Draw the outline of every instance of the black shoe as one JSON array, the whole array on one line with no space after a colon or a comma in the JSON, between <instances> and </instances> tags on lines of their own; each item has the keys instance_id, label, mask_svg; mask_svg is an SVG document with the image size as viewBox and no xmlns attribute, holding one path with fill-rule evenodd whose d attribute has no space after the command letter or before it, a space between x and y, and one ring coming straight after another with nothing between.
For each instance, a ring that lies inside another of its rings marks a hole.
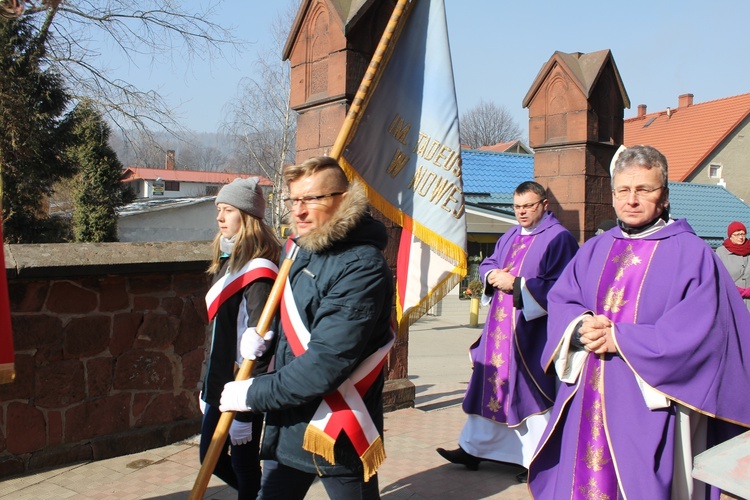
<instances>
[{"instance_id":1,"label":"black shoe","mask_svg":"<svg viewBox=\"0 0 750 500\"><path fill-rule=\"evenodd\" d=\"M520 473L515 476L517 481L520 483L528 483L528 470L524 470L524 471Z\"/></svg>"},{"instance_id":2,"label":"black shoe","mask_svg":"<svg viewBox=\"0 0 750 500\"><path fill-rule=\"evenodd\" d=\"M456 450L446 450L442 448L437 448L436 450L440 455L451 463L463 465L468 469L474 471L478 470L479 463L483 460L468 453L459 446Z\"/></svg>"}]
</instances>

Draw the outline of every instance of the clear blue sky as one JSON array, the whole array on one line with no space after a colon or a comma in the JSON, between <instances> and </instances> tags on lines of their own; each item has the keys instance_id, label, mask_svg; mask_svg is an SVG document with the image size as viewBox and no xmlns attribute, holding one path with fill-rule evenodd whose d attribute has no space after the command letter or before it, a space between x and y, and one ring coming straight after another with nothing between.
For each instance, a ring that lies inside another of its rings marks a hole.
<instances>
[{"instance_id":1,"label":"clear blue sky","mask_svg":"<svg viewBox=\"0 0 750 500\"><path fill-rule=\"evenodd\" d=\"M445 0L458 100L460 111L466 111L483 99L505 106L525 132L528 127L528 113L520 105L539 70L556 50L564 52L590 52L611 49L631 102L631 109L625 109L625 118L635 116L638 104L646 104L649 112L677 106L679 94L692 93L696 103L750 92L750 41L747 24L750 19L750 0L715 0L711 2L691 0L633 0L629 2L537 0L529 2L497 0ZM197 61L188 69L179 62L156 69L145 66L133 67L122 66L120 75L144 89L157 89L179 108L185 126L196 131L214 132L222 120L222 110L229 99L235 95L240 78L250 75L257 48L270 45L270 24L288 1L225 0L219 4L214 21L235 27L239 37L251 43L246 51L230 61ZM186 4L203 2L184 0ZM109 62L114 68L119 61Z\"/></svg>"}]
</instances>

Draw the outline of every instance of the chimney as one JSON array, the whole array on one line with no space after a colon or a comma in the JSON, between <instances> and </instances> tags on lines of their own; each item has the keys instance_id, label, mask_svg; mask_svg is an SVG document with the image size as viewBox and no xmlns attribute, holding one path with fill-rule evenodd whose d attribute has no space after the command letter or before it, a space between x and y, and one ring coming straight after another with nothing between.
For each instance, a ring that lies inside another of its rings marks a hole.
<instances>
[{"instance_id":1,"label":"chimney","mask_svg":"<svg viewBox=\"0 0 750 500\"><path fill-rule=\"evenodd\" d=\"M168 170L175 170L175 151L173 150L167 150L166 152L165 165L165 169Z\"/></svg>"},{"instance_id":2,"label":"chimney","mask_svg":"<svg viewBox=\"0 0 750 500\"><path fill-rule=\"evenodd\" d=\"M688 107L692 105L693 105L693 99L694 95L687 93L689 94L684 94L679 96L678 99L678 106L679 108Z\"/></svg>"},{"instance_id":3,"label":"chimney","mask_svg":"<svg viewBox=\"0 0 750 500\"><path fill-rule=\"evenodd\" d=\"M644 104L639 104L637 110L637 117L642 117L646 115L647 113L646 108L647 110L647 106Z\"/></svg>"}]
</instances>

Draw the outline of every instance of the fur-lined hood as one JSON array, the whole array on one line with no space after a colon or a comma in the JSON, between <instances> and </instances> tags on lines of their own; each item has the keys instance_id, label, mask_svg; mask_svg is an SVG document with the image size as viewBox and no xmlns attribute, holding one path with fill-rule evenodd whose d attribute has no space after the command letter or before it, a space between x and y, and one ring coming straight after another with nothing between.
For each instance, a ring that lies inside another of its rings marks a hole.
<instances>
[{"instance_id":1,"label":"fur-lined hood","mask_svg":"<svg viewBox=\"0 0 750 500\"><path fill-rule=\"evenodd\" d=\"M311 252L320 252L328 250L337 243L349 238L350 234L362 222L365 217L369 218L369 203L363 185L356 179L351 182L346 195L343 199L337 210L324 225L308 234L296 239L296 243L302 248ZM370 234L368 238L372 243L382 249L377 234Z\"/></svg>"}]
</instances>

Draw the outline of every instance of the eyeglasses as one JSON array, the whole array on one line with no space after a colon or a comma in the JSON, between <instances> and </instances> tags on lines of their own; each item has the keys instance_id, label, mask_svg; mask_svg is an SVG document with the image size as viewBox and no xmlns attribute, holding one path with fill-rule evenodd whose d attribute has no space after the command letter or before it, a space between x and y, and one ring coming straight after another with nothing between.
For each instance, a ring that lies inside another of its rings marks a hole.
<instances>
[{"instance_id":1,"label":"eyeglasses","mask_svg":"<svg viewBox=\"0 0 750 500\"><path fill-rule=\"evenodd\" d=\"M323 204L322 200L331 197L344 194L344 192L335 192L331 193L314 196L306 196L297 198L293 198L287 197L282 200L288 209L293 209L296 205L305 206L314 206Z\"/></svg>"},{"instance_id":2,"label":"eyeglasses","mask_svg":"<svg viewBox=\"0 0 750 500\"><path fill-rule=\"evenodd\" d=\"M638 187L634 189L634 190L628 187L624 187L618 188L612 191L612 192L616 200L624 200L630 198L631 193L635 193L636 199L639 199L648 197L654 192L661 189L665 189L665 185L652 188L644 187Z\"/></svg>"},{"instance_id":3,"label":"eyeglasses","mask_svg":"<svg viewBox=\"0 0 750 500\"><path fill-rule=\"evenodd\" d=\"M732 237L745 237L746 235L746 233L744 232L736 232L731 234Z\"/></svg>"},{"instance_id":4,"label":"eyeglasses","mask_svg":"<svg viewBox=\"0 0 750 500\"><path fill-rule=\"evenodd\" d=\"M535 209L535 206L547 200L545 199L541 199L537 201L532 203L531 203L520 205L514 204L513 207L514 211L526 210L529 211Z\"/></svg>"}]
</instances>

